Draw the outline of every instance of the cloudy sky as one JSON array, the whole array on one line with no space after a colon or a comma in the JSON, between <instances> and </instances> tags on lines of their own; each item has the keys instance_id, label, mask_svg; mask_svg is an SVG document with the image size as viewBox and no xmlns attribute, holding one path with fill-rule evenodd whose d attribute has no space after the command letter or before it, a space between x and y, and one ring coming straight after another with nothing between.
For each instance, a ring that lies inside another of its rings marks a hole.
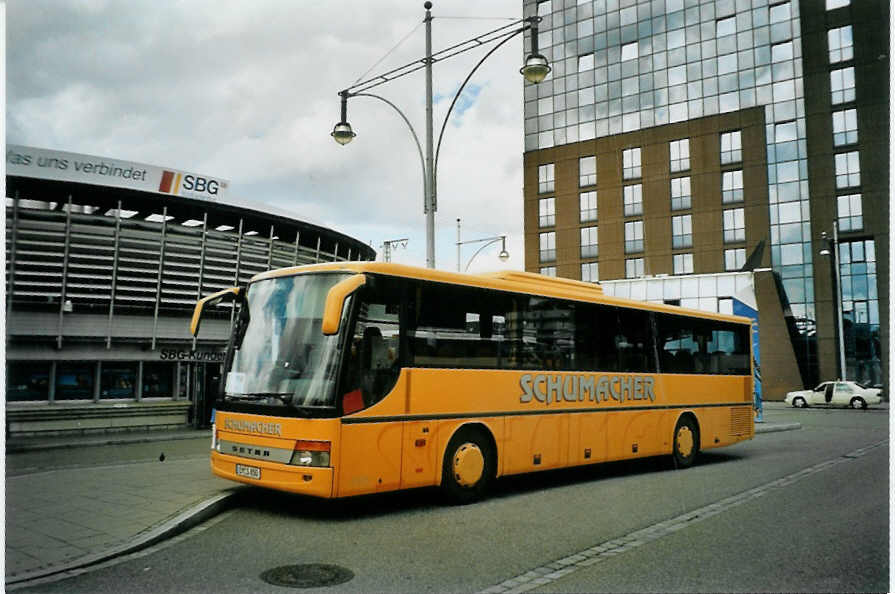
<instances>
[{"instance_id":1,"label":"cloudy sky","mask_svg":"<svg viewBox=\"0 0 895 594\"><path fill-rule=\"evenodd\" d=\"M349 146L338 146L329 135L340 114L338 92L366 74L376 75L424 56L423 0L320 1L302 0L161 0L9 0L7 7L7 142L180 168L231 180L230 196L282 208L372 244L378 253L383 240L409 237L409 245L394 252L393 261L425 266L425 220L422 209L422 173L417 149L405 124L385 103L364 97L349 101L348 119L358 135ZM499 48L477 72L446 127L438 170L439 201L436 222L436 265L442 269L456 269L456 218L461 217L463 240L507 233L511 257L506 266L522 270L522 80L518 71L523 58L521 36ZM503 25L521 16L521 0L497 0L486 3L434 0L433 47L435 51ZM434 65L436 135L457 87L486 50L475 50ZM397 104L408 116L424 144L425 79L422 71L373 90ZM470 270L500 269L496 245L477 256ZM463 266L477 247L465 246Z\"/></svg>"}]
</instances>

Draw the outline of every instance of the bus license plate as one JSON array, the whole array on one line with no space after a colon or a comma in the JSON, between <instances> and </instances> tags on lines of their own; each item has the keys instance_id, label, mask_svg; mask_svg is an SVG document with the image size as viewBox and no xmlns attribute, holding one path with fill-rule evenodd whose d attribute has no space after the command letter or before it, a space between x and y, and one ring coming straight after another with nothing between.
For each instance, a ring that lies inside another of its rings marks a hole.
<instances>
[{"instance_id":1,"label":"bus license plate","mask_svg":"<svg viewBox=\"0 0 895 594\"><path fill-rule=\"evenodd\" d=\"M244 465L240 464L236 464L235 469L237 475L240 476L255 479L261 479L261 469L258 467Z\"/></svg>"}]
</instances>

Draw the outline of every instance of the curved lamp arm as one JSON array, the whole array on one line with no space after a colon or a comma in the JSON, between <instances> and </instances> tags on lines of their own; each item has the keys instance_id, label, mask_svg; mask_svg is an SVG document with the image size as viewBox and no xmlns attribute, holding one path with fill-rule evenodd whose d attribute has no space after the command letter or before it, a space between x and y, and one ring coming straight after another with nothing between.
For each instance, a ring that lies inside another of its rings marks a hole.
<instances>
[{"instance_id":1,"label":"curved lamp arm","mask_svg":"<svg viewBox=\"0 0 895 594\"><path fill-rule=\"evenodd\" d=\"M467 84L473 75L486 59L505 43L531 26L529 25L521 28L509 35L485 54L468 75L455 95L446 114L439 134L433 166L434 172L433 176L432 203L432 207L435 208L437 203L436 200L437 193L436 188L438 157L440 152L440 148L444 132L452 110Z\"/></svg>"},{"instance_id":2,"label":"curved lamp arm","mask_svg":"<svg viewBox=\"0 0 895 594\"><path fill-rule=\"evenodd\" d=\"M387 99L378 95L372 93L360 92L362 93L350 94L347 96L352 97L371 97L383 101L391 107L397 112L407 125L412 135L418 150L423 176L424 195L425 195L426 177L426 173L425 160L423 154L421 144L415 131L409 120L403 112L393 103Z\"/></svg>"},{"instance_id":3,"label":"curved lamp arm","mask_svg":"<svg viewBox=\"0 0 895 594\"><path fill-rule=\"evenodd\" d=\"M458 242L458 246L463 244L472 243L485 242L472 256L469 260L463 272L467 272L472 262L478 254L491 245L499 241L503 242L502 248L500 256L501 260L505 260L510 257L506 250L506 235L502 235L497 237L474 240L471 240L463 242Z\"/></svg>"}]
</instances>

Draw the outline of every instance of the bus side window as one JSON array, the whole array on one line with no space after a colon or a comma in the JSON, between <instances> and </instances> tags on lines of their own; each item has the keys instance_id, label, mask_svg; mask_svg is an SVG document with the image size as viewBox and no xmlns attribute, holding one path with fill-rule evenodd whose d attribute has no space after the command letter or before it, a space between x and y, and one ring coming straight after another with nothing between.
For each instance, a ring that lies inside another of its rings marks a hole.
<instances>
[{"instance_id":1,"label":"bus side window","mask_svg":"<svg viewBox=\"0 0 895 594\"><path fill-rule=\"evenodd\" d=\"M349 343L342 388L343 409L346 414L375 404L391 391L397 380L401 366L399 313L400 309L400 295L390 295L385 287L373 294L370 290L363 294L364 302L360 305L353 333Z\"/></svg>"},{"instance_id":2,"label":"bus side window","mask_svg":"<svg viewBox=\"0 0 895 594\"><path fill-rule=\"evenodd\" d=\"M656 369L652 346L652 334L649 319L649 312L644 310L628 309L618 309L618 322L616 330L615 342L618 353L619 371L626 372L654 373Z\"/></svg>"}]
</instances>

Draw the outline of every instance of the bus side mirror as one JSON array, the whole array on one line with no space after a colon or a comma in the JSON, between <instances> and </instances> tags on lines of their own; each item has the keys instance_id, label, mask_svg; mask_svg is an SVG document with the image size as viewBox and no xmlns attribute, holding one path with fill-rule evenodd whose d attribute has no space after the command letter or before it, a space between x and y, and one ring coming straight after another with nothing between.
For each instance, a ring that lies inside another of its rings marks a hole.
<instances>
[{"instance_id":1,"label":"bus side mirror","mask_svg":"<svg viewBox=\"0 0 895 594\"><path fill-rule=\"evenodd\" d=\"M329 291L325 301L321 330L324 335L334 335L338 333L344 305L345 299L358 288L366 283L366 278L364 274L357 274L343 280L332 287Z\"/></svg>"},{"instance_id":2,"label":"bus side mirror","mask_svg":"<svg viewBox=\"0 0 895 594\"><path fill-rule=\"evenodd\" d=\"M235 301L241 294L241 289L237 287L232 287L207 296L199 300L196 304L190 325L190 331L192 336L196 337L198 334L203 312L205 308L215 306L226 300L231 301Z\"/></svg>"}]
</instances>

